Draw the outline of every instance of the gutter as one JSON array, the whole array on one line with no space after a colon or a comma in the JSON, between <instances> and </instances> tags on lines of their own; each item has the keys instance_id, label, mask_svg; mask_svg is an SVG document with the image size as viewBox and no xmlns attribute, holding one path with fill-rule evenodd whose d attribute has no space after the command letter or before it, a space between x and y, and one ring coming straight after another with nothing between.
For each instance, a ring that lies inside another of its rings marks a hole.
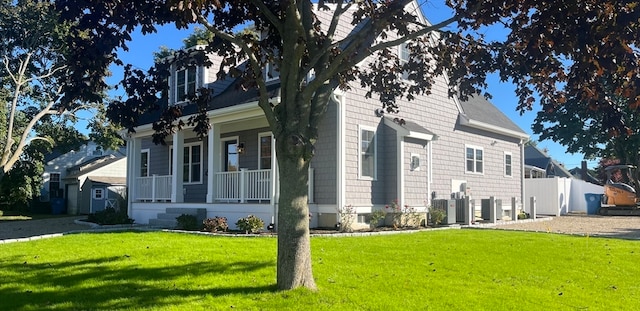
<instances>
[{"instance_id":1,"label":"gutter","mask_svg":"<svg viewBox=\"0 0 640 311\"><path fill-rule=\"evenodd\" d=\"M525 133L504 128L483 122L474 120L467 117L464 113L460 113L459 121L461 125L483 130L490 132L508 136L511 137L518 138L523 140L529 138L529 135Z\"/></svg>"}]
</instances>

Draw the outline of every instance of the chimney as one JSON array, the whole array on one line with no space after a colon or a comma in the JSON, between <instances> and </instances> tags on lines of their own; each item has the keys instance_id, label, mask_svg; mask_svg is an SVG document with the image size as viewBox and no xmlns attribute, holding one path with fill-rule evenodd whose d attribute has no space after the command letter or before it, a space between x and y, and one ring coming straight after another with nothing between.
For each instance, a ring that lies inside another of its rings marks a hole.
<instances>
[{"instance_id":1,"label":"chimney","mask_svg":"<svg viewBox=\"0 0 640 311\"><path fill-rule=\"evenodd\" d=\"M583 160L581 163L581 171L582 179L585 180L588 171L587 166L587 161Z\"/></svg>"}]
</instances>

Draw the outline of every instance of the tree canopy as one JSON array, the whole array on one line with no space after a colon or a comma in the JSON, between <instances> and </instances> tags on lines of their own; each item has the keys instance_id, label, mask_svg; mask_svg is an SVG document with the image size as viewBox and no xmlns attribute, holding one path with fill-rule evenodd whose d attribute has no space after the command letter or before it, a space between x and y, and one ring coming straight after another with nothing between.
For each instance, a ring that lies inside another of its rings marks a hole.
<instances>
[{"instance_id":1,"label":"tree canopy","mask_svg":"<svg viewBox=\"0 0 640 311\"><path fill-rule=\"evenodd\" d=\"M608 75L610 93L625 99L625 105L634 110L640 106L640 74L638 62L639 7L636 1L560 0L551 2L530 0L445 1L456 12L451 18L432 25L421 18L420 2L405 0L377 1L260 1L256 0L212 1L109 1L61 0L56 2L64 20L74 25L75 34L70 37L68 45L75 59L83 60L69 66L72 85L86 84L85 88L68 89L65 98L91 98L105 89L101 79L110 64L119 62L115 50L127 47L131 32L139 26L143 33L154 32L157 25L174 24L180 29L196 23L215 35L201 52L178 54L172 61L204 65L209 64L203 54L214 53L223 58L218 77L240 78L241 87L257 89L259 96L258 101L276 139L276 150L281 181L278 218L278 287L284 289L303 286L315 289L310 260L307 195L308 167L317 137L318 124L326 112L329 99L336 88L349 89L354 82L370 90L367 96L378 98L382 109L397 111L396 99L402 97L411 99L420 94L428 94L435 77L443 73L449 76L450 93L463 99L484 89L487 74L494 72L517 86L518 110L531 109L537 95L544 111L553 112L570 103L567 99L578 98L586 103L590 113L606 113L614 103L600 78ZM133 130L141 113L159 108L157 96L166 96L167 64L159 64L147 72L127 66L123 83L129 97L110 105L110 118ZM171 133L183 125L180 107L172 107L154 127L158 132ZM279 104L272 103L265 82L268 63L278 68L281 94ZM483 32L486 26L500 25L508 31L507 37L499 41L486 41ZM191 119L195 130L203 136L210 124L201 108L197 117ZM403 63L391 49L406 42L410 54L409 61ZM620 131L628 128L621 116L612 115L605 126ZM234 31L248 24L252 25L259 36ZM191 99L202 104L210 94L207 89ZM337 31L343 21L354 28L345 35ZM457 30L441 31L442 27L454 23ZM410 82L398 78L406 73Z\"/></svg>"},{"instance_id":2,"label":"tree canopy","mask_svg":"<svg viewBox=\"0 0 640 311\"><path fill-rule=\"evenodd\" d=\"M52 3L32 0L23 0L15 1L3 0L0 4L0 44L0 55L2 62L0 69L0 111L2 115L0 126L1 139L0 146L0 179L20 161L34 156L25 155L26 148L34 141L47 141L51 148L56 141L44 131L38 132L36 128L46 129L45 123L58 123L64 126L75 120L77 111L87 109L92 105L100 105L101 101L64 100L68 87L79 87L69 83L68 77L70 67L69 48L64 42L69 33L70 24L59 20L59 15ZM94 99L103 98L101 90ZM87 84L79 81L81 87Z\"/></svg>"}]
</instances>

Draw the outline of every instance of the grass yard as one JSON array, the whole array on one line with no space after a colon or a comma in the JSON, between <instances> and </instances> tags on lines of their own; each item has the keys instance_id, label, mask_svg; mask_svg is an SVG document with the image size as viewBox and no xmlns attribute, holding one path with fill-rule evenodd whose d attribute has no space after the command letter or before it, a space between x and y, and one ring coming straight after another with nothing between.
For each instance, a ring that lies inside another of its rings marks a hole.
<instances>
[{"instance_id":1,"label":"grass yard","mask_svg":"<svg viewBox=\"0 0 640 311\"><path fill-rule=\"evenodd\" d=\"M0 310L636 310L640 309L640 241L568 236L552 234L486 230L443 230L408 234L361 237L312 239L314 273L319 288L317 292L302 290L280 292L275 290L276 240L272 238L235 238L153 232L104 233L68 235L58 238L0 245Z\"/></svg>"}]
</instances>

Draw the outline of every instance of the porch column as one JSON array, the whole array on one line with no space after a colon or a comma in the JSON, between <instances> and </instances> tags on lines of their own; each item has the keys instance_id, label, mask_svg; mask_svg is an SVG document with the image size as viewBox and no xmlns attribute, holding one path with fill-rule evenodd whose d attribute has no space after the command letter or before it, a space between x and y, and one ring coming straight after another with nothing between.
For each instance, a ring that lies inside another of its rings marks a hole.
<instances>
[{"instance_id":1,"label":"porch column","mask_svg":"<svg viewBox=\"0 0 640 311\"><path fill-rule=\"evenodd\" d=\"M276 146L274 135L272 133L271 138L272 138L271 143L271 190L270 188L271 195L270 204L273 206L278 200L279 193L278 192L277 179L278 181L277 174L278 170L277 169ZM274 213L275 215L275 208Z\"/></svg>"},{"instance_id":2,"label":"porch column","mask_svg":"<svg viewBox=\"0 0 640 311\"><path fill-rule=\"evenodd\" d=\"M137 201L137 195L138 197L137 188L137 178L140 174L141 156L141 139L136 137L130 137L127 141L127 181L128 193L127 197L128 205L128 215L131 216L131 212L132 203Z\"/></svg>"},{"instance_id":3,"label":"porch column","mask_svg":"<svg viewBox=\"0 0 640 311\"><path fill-rule=\"evenodd\" d=\"M173 150L172 173L172 184L171 203L179 203L184 202L183 183L183 175L184 153L184 131L178 131L173 134L173 140L172 144Z\"/></svg>"},{"instance_id":4,"label":"porch column","mask_svg":"<svg viewBox=\"0 0 640 311\"><path fill-rule=\"evenodd\" d=\"M214 203L216 197L215 188L215 176L219 169L217 163L220 158L220 129L219 131L220 126L217 124L213 124L208 132L207 141L207 192L206 203Z\"/></svg>"}]
</instances>

